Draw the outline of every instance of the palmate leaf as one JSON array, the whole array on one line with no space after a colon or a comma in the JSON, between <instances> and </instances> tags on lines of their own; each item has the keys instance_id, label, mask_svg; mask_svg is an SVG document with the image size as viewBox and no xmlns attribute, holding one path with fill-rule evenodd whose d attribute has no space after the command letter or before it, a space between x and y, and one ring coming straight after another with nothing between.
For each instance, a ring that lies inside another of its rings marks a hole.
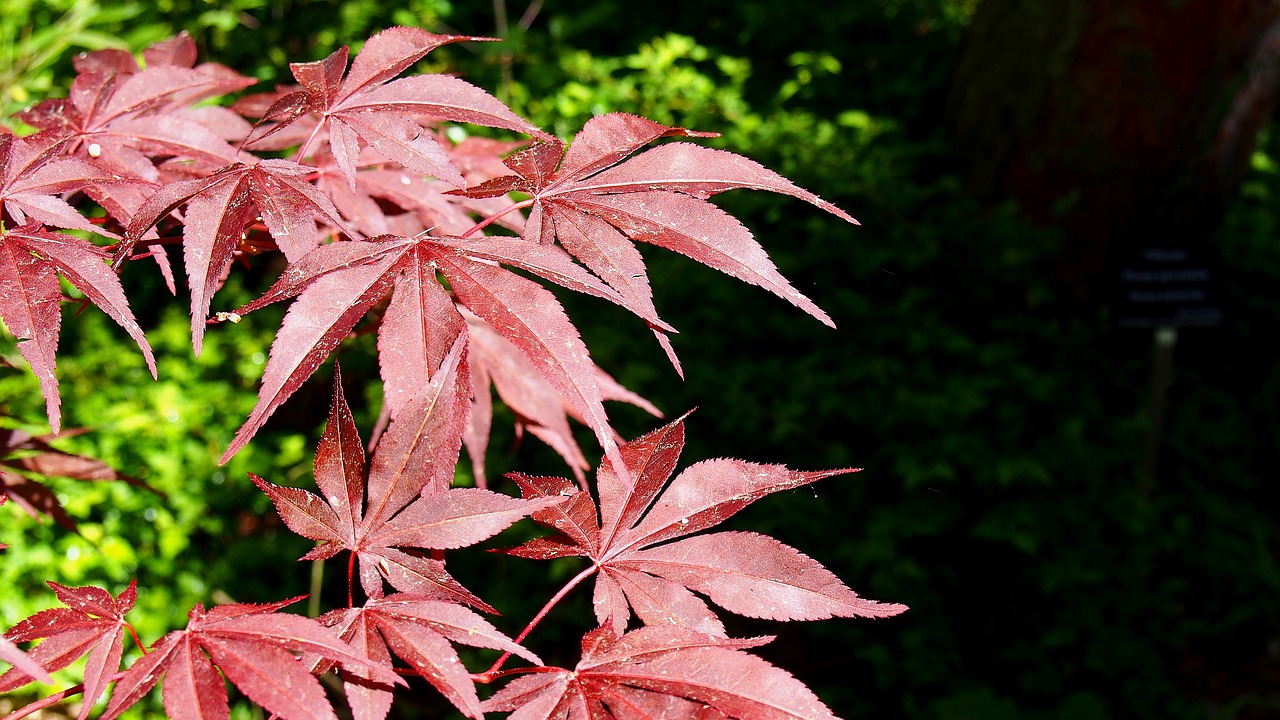
<instances>
[{"instance_id":1,"label":"palmate leaf","mask_svg":"<svg viewBox=\"0 0 1280 720\"><path fill-rule=\"evenodd\" d=\"M646 625L672 624L723 637L725 627L693 590L709 597L715 604L741 615L778 620L813 620L834 617L887 617L906 611L905 605L880 603L861 598L819 563L771 537L745 532L724 532L684 537L719 524L759 498L853 470L797 472L780 465L764 465L729 459L709 460L690 466L668 483L685 440L682 418L621 447L627 472L621 476L605 466L597 472L599 505L585 492L573 493L569 480L511 474L527 498L572 496L567 502L532 514L533 520L557 530L557 534L506 551L513 555L539 559L575 556L589 557L598 569L594 603L598 622L612 622L614 631L622 634L633 611Z\"/></svg>"},{"instance_id":2,"label":"palmate leaf","mask_svg":"<svg viewBox=\"0 0 1280 720\"><path fill-rule=\"evenodd\" d=\"M585 482L585 471L590 467L572 432L568 417L581 420L554 387L543 378L524 353L488 324L470 312L464 311L469 334L472 399L469 427L464 439L478 485L485 487L485 456L492 418L491 385L503 402L516 416L517 433L528 432L541 440L558 453L570 468L580 484ZM641 408L658 418L662 413L648 401L623 387L597 366L596 377L603 399L626 402Z\"/></svg>"},{"instance_id":3,"label":"palmate leaf","mask_svg":"<svg viewBox=\"0 0 1280 720\"><path fill-rule=\"evenodd\" d=\"M275 611L301 598L264 605L232 604L205 609L198 603L191 611L186 629L170 633L153 645L149 653L135 662L118 681L102 720L111 720L146 695L163 678L163 698L167 716L174 719L226 720L230 716L223 676L264 709L286 720L337 720L321 684L290 651L316 656L347 667L359 668L383 684L403 684L389 666L370 660L343 642L333 631L310 618Z\"/></svg>"},{"instance_id":4,"label":"palmate leaf","mask_svg":"<svg viewBox=\"0 0 1280 720\"><path fill-rule=\"evenodd\" d=\"M555 297L538 284L492 263L501 262L582 291L617 301L620 295L576 264L563 251L512 238L468 239L384 236L367 241L346 241L321 246L291 266L262 297L236 311L242 315L277 301L297 295L272 346L255 409L224 454L224 461L237 451L285 399L295 391L375 304L391 292L392 298L379 330L379 357L391 418L395 418L404 400L425 383L444 348L465 331L465 325L436 274L444 275L459 303L481 319L522 352L537 371L593 431L607 454L617 460L616 445L606 414L596 369L579 335Z\"/></svg>"},{"instance_id":5,"label":"palmate leaf","mask_svg":"<svg viewBox=\"0 0 1280 720\"><path fill-rule=\"evenodd\" d=\"M105 590L92 586L69 588L50 581L50 586L65 607L42 611L24 620L9 630L4 636L7 642L43 641L30 653L29 660L35 662L45 672L35 673L16 664L14 668L0 676L0 693L9 692L35 680L50 682L46 673L61 670L88 653L84 679L84 699L78 719L84 720L119 668L122 655L125 617L136 601L136 585L134 581L115 598Z\"/></svg>"},{"instance_id":6,"label":"palmate leaf","mask_svg":"<svg viewBox=\"0 0 1280 720\"><path fill-rule=\"evenodd\" d=\"M98 51L78 57L75 63L77 73L68 98L46 100L17 116L40 131L40 135L67 141L75 153L97 161L119 174L157 183L163 176L150 157L157 155L182 157L213 168L242 159L242 155L200 121L212 113L189 113L186 108L197 101L235 91L251 85L255 81L215 63L195 64L195 47L189 37L182 35L146 50L147 68L141 69L130 54L113 50Z\"/></svg>"},{"instance_id":7,"label":"palmate leaf","mask_svg":"<svg viewBox=\"0 0 1280 720\"><path fill-rule=\"evenodd\" d=\"M280 249L290 261L297 261L316 247L318 236L315 220L319 219L352 237L361 237L343 221L330 200L306 179L311 169L286 160L270 159L249 164L238 163L223 168L207 177L169 184L152 194L133 216L126 234L126 241L117 249L117 259L127 256L146 231L182 204L186 205L183 251L191 293L191 328L195 353L200 354L205 324L213 294L217 290L248 225L258 217L264 222Z\"/></svg>"},{"instance_id":8,"label":"palmate leaf","mask_svg":"<svg viewBox=\"0 0 1280 720\"><path fill-rule=\"evenodd\" d=\"M310 114L321 117L311 133L314 137L323 126L328 132L330 150L354 191L360 141L410 170L430 175L459 188L465 184L460 171L451 164L447 152L415 119L419 117L476 124L511 130L544 138L550 136L515 114L490 94L460 79L445 75L418 75L392 80L436 47L453 42L485 40L477 37L438 35L416 28L394 27L370 37L347 70L348 50L345 46L322 61L291 64L291 70L303 89L278 98L261 119L277 123L255 139L265 138Z\"/></svg>"},{"instance_id":9,"label":"palmate leaf","mask_svg":"<svg viewBox=\"0 0 1280 720\"><path fill-rule=\"evenodd\" d=\"M34 680L48 684L53 684L54 680L46 670L10 641L4 637L0 635L0 660L11 664L14 670L32 677ZM0 549L5 548L1 544Z\"/></svg>"},{"instance_id":10,"label":"palmate leaf","mask_svg":"<svg viewBox=\"0 0 1280 720\"><path fill-rule=\"evenodd\" d=\"M57 379L54 372L56 351L61 318L61 289L56 277L60 274L127 331L142 351L152 375L156 376L155 360L150 347L131 311L118 278L107 265L105 253L85 240L45 230L33 223L22 227L8 230L0 236L0 318L18 340L18 348L39 380L51 426L56 434L60 430L61 416Z\"/></svg>"},{"instance_id":11,"label":"palmate leaf","mask_svg":"<svg viewBox=\"0 0 1280 720\"><path fill-rule=\"evenodd\" d=\"M27 138L17 138L0 132L0 206L14 224L23 225L32 222L63 229L77 229L113 238L117 236L93 224L64 199L61 195L92 187L139 183L120 176L97 162L84 158L61 155L67 141L42 134Z\"/></svg>"},{"instance_id":12,"label":"palmate leaf","mask_svg":"<svg viewBox=\"0 0 1280 720\"><path fill-rule=\"evenodd\" d=\"M485 711L512 711L508 720L631 720L662 718L768 720L835 720L835 716L808 688L786 672L742 650L761 642L732 640L674 627L643 627L619 637L608 624L588 634L583 641L583 657L572 672L558 667L516 678L482 704Z\"/></svg>"},{"instance_id":13,"label":"palmate leaf","mask_svg":"<svg viewBox=\"0 0 1280 720\"><path fill-rule=\"evenodd\" d=\"M252 480L270 497L285 524L296 533L320 543L306 558L328 558L345 549L357 556L363 591L371 599L384 596L383 580L402 592L468 605L492 612L492 608L461 586L445 571L443 561L413 555L413 550L450 549L468 546L497 534L522 517L556 503L559 499L520 500L479 488L449 488L461 444L466 400L459 365L465 338L460 336L421 394L404 407L380 439L365 480L364 455L358 434L337 382L329 420L316 455L316 480L323 497L301 489L277 486L253 475Z\"/></svg>"},{"instance_id":14,"label":"palmate leaf","mask_svg":"<svg viewBox=\"0 0 1280 720\"><path fill-rule=\"evenodd\" d=\"M508 197L474 198L445 193L453 187L385 160L373 150L367 148L360 153L355 174L355 187L350 187L347 178L329 153L318 154L312 159L318 168L317 187L329 196L345 218L357 229L369 236L388 234L408 236L430 233L437 235L459 235L472 229L476 223L474 218L495 215L516 203ZM467 183L478 183L491 178L492 165L496 164L502 173L507 172L496 153L508 150L519 143L497 143L479 144L480 138L468 138L455 147L442 138L450 159L460 169ZM523 231L523 215L513 212L502 215L495 223L517 232ZM480 147L494 153L487 164L479 158ZM398 208L400 212L388 212L388 203Z\"/></svg>"},{"instance_id":15,"label":"palmate leaf","mask_svg":"<svg viewBox=\"0 0 1280 720\"><path fill-rule=\"evenodd\" d=\"M506 164L515 175L502 176L462 192L473 197L487 197L519 190L532 196L532 208L524 236L538 242L557 241L626 298L631 309L643 317L655 314L642 260L625 238L662 246L777 294L828 325L834 325L828 316L783 278L749 231L734 218L704 200L711 195L737 188L768 190L801 199L856 225L856 221L842 210L745 157L688 143L667 143L626 159L648 143L667 136L711 136L621 113L612 113L590 119L565 152L559 141L541 142L508 158Z\"/></svg>"},{"instance_id":16,"label":"palmate leaf","mask_svg":"<svg viewBox=\"0 0 1280 720\"><path fill-rule=\"evenodd\" d=\"M343 639L367 653L371 659L388 658L392 653L408 662L418 674L429 681L465 715L480 720L482 713L473 680L450 643L500 650L521 656L536 664L543 662L534 655L508 638L477 614L465 607L423 596L399 593L383 598L370 598L362 607L332 611L320 620L335 628ZM374 681L364 672L357 669L347 671L346 693L357 720L380 720L386 717L391 705L391 687Z\"/></svg>"}]
</instances>

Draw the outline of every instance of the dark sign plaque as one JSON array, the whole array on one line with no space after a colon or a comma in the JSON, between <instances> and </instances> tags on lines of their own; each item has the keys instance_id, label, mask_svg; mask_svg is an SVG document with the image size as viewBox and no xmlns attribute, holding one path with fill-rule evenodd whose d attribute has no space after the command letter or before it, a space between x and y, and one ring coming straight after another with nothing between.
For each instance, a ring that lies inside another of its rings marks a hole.
<instances>
[{"instance_id":1,"label":"dark sign plaque","mask_svg":"<svg viewBox=\"0 0 1280 720\"><path fill-rule=\"evenodd\" d=\"M1223 311L1218 301L1216 270L1190 248L1175 246L1147 246L1139 249L1119 270L1117 321L1121 328L1196 327L1215 327L1223 324Z\"/></svg>"}]
</instances>

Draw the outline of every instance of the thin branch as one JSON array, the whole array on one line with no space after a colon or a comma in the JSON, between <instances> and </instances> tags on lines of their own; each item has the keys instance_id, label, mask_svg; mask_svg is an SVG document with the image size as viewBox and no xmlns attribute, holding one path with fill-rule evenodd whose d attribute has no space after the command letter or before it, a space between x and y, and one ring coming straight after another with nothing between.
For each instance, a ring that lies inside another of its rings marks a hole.
<instances>
[{"instance_id":1,"label":"thin branch","mask_svg":"<svg viewBox=\"0 0 1280 720\"><path fill-rule=\"evenodd\" d=\"M82 683L42 698L11 713L0 720L19 720L46 708L51 707L69 698L84 692L85 688ZM107 679L108 684L117 682L125 673L119 672Z\"/></svg>"},{"instance_id":2,"label":"thin branch","mask_svg":"<svg viewBox=\"0 0 1280 720\"><path fill-rule=\"evenodd\" d=\"M482 684L488 684L505 677L523 674L554 672L560 668L542 666L536 667L527 667L515 668L494 673L489 672L471 675L473 681Z\"/></svg>"},{"instance_id":3,"label":"thin branch","mask_svg":"<svg viewBox=\"0 0 1280 720\"><path fill-rule=\"evenodd\" d=\"M514 640L517 644L522 642L551 610L576 586L599 570L599 565L593 564L574 577L550 599ZM495 661L495 663L480 677L488 677L492 679L511 655L510 651L506 652Z\"/></svg>"},{"instance_id":4,"label":"thin branch","mask_svg":"<svg viewBox=\"0 0 1280 720\"><path fill-rule=\"evenodd\" d=\"M495 214L489 216L462 234L460 237L467 237L489 225L508 214L512 212L532 205L535 200L531 198L514 204Z\"/></svg>"},{"instance_id":5,"label":"thin branch","mask_svg":"<svg viewBox=\"0 0 1280 720\"><path fill-rule=\"evenodd\" d=\"M543 0L533 0L528 7L518 22L518 26L523 30L529 30L543 6Z\"/></svg>"}]
</instances>

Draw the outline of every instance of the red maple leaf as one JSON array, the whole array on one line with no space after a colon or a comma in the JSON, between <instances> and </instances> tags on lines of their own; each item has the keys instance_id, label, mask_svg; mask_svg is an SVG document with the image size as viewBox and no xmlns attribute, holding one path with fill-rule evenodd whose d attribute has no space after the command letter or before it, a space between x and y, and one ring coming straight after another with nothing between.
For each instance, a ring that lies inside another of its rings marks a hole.
<instances>
[{"instance_id":1,"label":"red maple leaf","mask_svg":"<svg viewBox=\"0 0 1280 720\"><path fill-rule=\"evenodd\" d=\"M565 399L535 368L524 353L487 323L469 312L464 311L469 335L472 400L469 427L464 439L472 463L477 484L485 486L485 457L492 417L491 385L503 402L516 416L517 435L527 431L547 444L563 458L581 485L585 480L585 472L590 466L574 437L568 421L570 416L578 420L582 419ZM646 400L623 387L597 366L596 378L603 400L618 400L638 406L660 418L661 412Z\"/></svg>"},{"instance_id":2,"label":"red maple leaf","mask_svg":"<svg viewBox=\"0 0 1280 720\"><path fill-rule=\"evenodd\" d=\"M706 137L715 135L666 126L629 114L613 113L589 119L566 151L558 140L542 141L507 158L506 165L514 172L461 192L478 198L518 191L530 194L531 213L523 236L534 241L551 242L553 238L628 300L628 307L643 318L657 317L642 257L627 239L663 246L781 296L828 325L835 326L827 315L783 278L748 229L730 215L704 200L714 194L737 188L766 190L800 198L849 222L857 221L840 209L743 156L687 143L667 143L626 159L651 141L670 136ZM674 354L663 335L657 335L674 363Z\"/></svg>"},{"instance_id":3,"label":"red maple leaf","mask_svg":"<svg viewBox=\"0 0 1280 720\"><path fill-rule=\"evenodd\" d=\"M101 249L82 239L48 231L33 223L19 228L9 229L0 234L0 316L10 332L18 338L18 348L39 380L51 426L56 434L60 430L61 414L57 380L54 372L56 351L61 320L61 289L57 277L59 273L128 332L142 351L153 377L156 373L155 359L144 335L130 309L118 278L106 263L106 255Z\"/></svg>"},{"instance_id":4,"label":"red maple leaf","mask_svg":"<svg viewBox=\"0 0 1280 720\"><path fill-rule=\"evenodd\" d=\"M742 649L761 644L763 640L731 640L671 626L641 628L619 637L608 624L584 636L582 658L573 671L553 667L514 679L481 705L485 711L513 711L508 720L632 720L642 718L688 718L692 720L835 720L835 716L811 691L791 675Z\"/></svg>"},{"instance_id":5,"label":"red maple leaf","mask_svg":"<svg viewBox=\"0 0 1280 720\"><path fill-rule=\"evenodd\" d=\"M360 152L353 187L329 153L318 154L314 160L319 168L317 187L327 194L345 217L359 230L369 236L388 234L411 236L430 232L437 235L459 235L476 226L473 216L484 217L499 213L516 202L506 197L474 198L446 193L452 186L387 161L371 149L367 148ZM495 153L507 150L519 143L497 143L478 145L479 138L468 138L455 147L443 140L452 162L458 165L468 183L481 182L490 178L493 163L506 172L496 154L490 157L491 165L480 160L480 147ZM507 213L497 220L498 224L516 232L523 231L523 216L518 213Z\"/></svg>"},{"instance_id":6,"label":"red maple leaf","mask_svg":"<svg viewBox=\"0 0 1280 720\"><path fill-rule=\"evenodd\" d=\"M441 560L423 557L412 550L451 549L469 546L494 535L530 513L556 503L559 499L520 500L479 488L450 488L463 430L466 396L459 393L460 338L421 394L394 418L381 438L366 475L364 449L339 385L336 381L330 417L316 453L315 477L321 496L301 489L277 486L253 475L252 480L270 497L285 524L296 533L321 543L303 559L327 559L346 549L359 561L359 577L366 596L383 597L383 578L399 591L471 605L489 611L494 611L448 575Z\"/></svg>"},{"instance_id":7,"label":"red maple leaf","mask_svg":"<svg viewBox=\"0 0 1280 720\"><path fill-rule=\"evenodd\" d=\"M116 173L157 183L163 177L151 157L157 155L181 157L208 166L217 167L241 158L239 153L200 121L213 115L208 111L199 114L186 109L196 101L245 88L255 81L218 64L210 63L194 66L195 48L189 37L181 36L146 50L147 67L141 70L130 53L113 50L96 51L75 59L77 73L68 98L46 100L16 116L42 131L40 135L67 141L72 151L101 162Z\"/></svg>"},{"instance_id":8,"label":"red maple leaf","mask_svg":"<svg viewBox=\"0 0 1280 720\"><path fill-rule=\"evenodd\" d=\"M456 604L422 596L395 594L382 598L369 598L363 606L332 611L320 620L338 630L342 638L363 651L375 662L389 663L392 652L409 663L416 672L434 685L445 697L468 717L480 719L483 713L472 679L450 642L514 653L540 665L541 660L511 640L474 612ZM380 720L388 714L392 699L392 687L374 682L362 669L347 670L346 694L356 717L362 720Z\"/></svg>"},{"instance_id":9,"label":"red maple leaf","mask_svg":"<svg viewBox=\"0 0 1280 720\"><path fill-rule=\"evenodd\" d=\"M10 663L17 672L24 673L36 680L48 684L53 684L54 680L43 668L9 640L0 635L0 660ZM4 544L0 544L0 549L4 548Z\"/></svg>"},{"instance_id":10,"label":"red maple leaf","mask_svg":"<svg viewBox=\"0 0 1280 720\"><path fill-rule=\"evenodd\" d=\"M483 40L487 38L433 34L417 28L394 27L370 37L348 69L348 48L344 46L323 61L290 64L291 70L303 89L280 96L264 114L263 120L278 122L259 138L263 138L310 114L318 116L310 136L315 137L324 128L332 154L353 188L361 141L408 169L427 174L461 188L465 184L461 173L450 163L448 154L416 118L420 117L477 124L546 137L545 133L515 114L490 94L458 78L434 73L393 79L436 47L453 42Z\"/></svg>"},{"instance_id":11,"label":"red maple leaf","mask_svg":"<svg viewBox=\"0 0 1280 720\"><path fill-rule=\"evenodd\" d=\"M116 235L92 223L61 196L89 187L138 182L123 178L97 163L85 158L62 155L66 141L43 135L19 139L0 131L0 207L14 225L24 225L34 221L52 227L83 230L115 239Z\"/></svg>"},{"instance_id":12,"label":"red maple leaf","mask_svg":"<svg viewBox=\"0 0 1280 720\"><path fill-rule=\"evenodd\" d=\"M136 602L136 583L132 582L117 598L105 590L91 586L72 588L49 582L57 597L66 607L41 611L17 624L4 635L7 640L14 643L42 640L30 654L30 659L49 673L66 667L87 653L88 657L84 677L84 700L78 720L84 720L119 668L123 650L123 637L127 623L124 617ZM9 692L37 679L47 682L47 674L37 674L19 667L14 668L0 676L0 693Z\"/></svg>"},{"instance_id":13,"label":"red maple leaf","mask_svg":"<svg viewBox=\"0 0 1280 720\"><path fill-rule=\"evenodd\" d=\"M110 720L145 696L163 677L163 702L169 717L226 720L230 716L224 676L257 704L286 720L335 720L333 709L319 682L289 650L364 670L381 683L402 684L390 667L371 661L338 638L333 631L310 618L275 611L301 598L262 605L236 604L217 606L206 611L199 603L190 611L187 628L167 634L125 672L118 681L102 720Z\"/></svg>"},{"instance_id":14,"label":"red maple leaf","mask_svg":"<svg viewBox=\"0 0 1280 720\"><path fill-rule=\"evenodd\" d=\"M612 622L615 632L622 634L632 611L647 625L673 624L716 636L726 634L722 623L692 590L707 596L719 606L744 616L781 620L813 620L839 616L887 617L906 611L905 605L880 603L861 598L818 562L769 536L746 532L722 532L685 537L715 526L763 496L855 470L849 469L806 472L730 459L705 460L686 469L667 484L685 441L682 417L620 448L628 472L622 477L603 465L597 472L599 506L587 491L575 492L569 480L511 474L527 498L572 496L562 503L531 515L534 520L558 531L556 535L531 541L506 553L538 559L578 556L590 558L597 569L594 602L598 622Z\"/></svg>"},{"instance_id":15,"label":"red maple leaf","mask_svg":"<svg viewBox=\"0 0 1280 720\"><path fill-rule=\"evenodd\" d=\"M603 405L595 368L579 335L553 294L538 284L493 264L499 261L586 293L617 300L618 294L575 263L563 251L514 238L497 236L480 239L382 236L367 242L347 241L323 245L289 268L265 295L235 311L239 316L280 300L297 296L272 346L256 407L225 453L224 461L237 451L285 399L292 394L374 305L391 292L392 296L379 329L379 358L391 418L425 381L430 369L465 330L465 324L437 276L443 274L458 302L493 327L518 349L595 433L606 453L616 457L616 447Z\"/></svg>"},{"instance_id":16,"label":"red maple leaf","mask_svg":"<svg viewBox=\"0 0 1280 720\"><path fill-rule=\"evenodd\" d=\"M264 222L280 249L290 261L296 261L316 247L318 236L315 220L320 219L348 235L359 237L339 216L331 201L306 179L313 170L287 160L269 159L250 164L238 163L223 168L207 177L169 184L152 194L133 216L127 231L127 240L117 251L117 258L127 255L145 232L180 205L186 204L183 235L183 250L191 294L191 326L195 353L199 354L210 303L248 226L258 220Z\"/></svg>"}]
</instances>

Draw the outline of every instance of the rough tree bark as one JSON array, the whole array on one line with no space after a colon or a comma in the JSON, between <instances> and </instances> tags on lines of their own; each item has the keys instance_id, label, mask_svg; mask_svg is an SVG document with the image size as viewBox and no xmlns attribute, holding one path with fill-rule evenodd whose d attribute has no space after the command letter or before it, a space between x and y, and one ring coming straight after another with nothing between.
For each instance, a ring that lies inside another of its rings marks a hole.
<instances>
[{"instance_id":1,"label":"rough tree bark","mask_svg":"<svg viewBox=\"0 0 1280 720\"><path fill-rule=\"evenodd\" d=\"M1100 300L1108 261L1138 243L1198 244L1215 225L1248 166L1258 131L1274 115L1280 88L1280 1L1262 0L983 0L974 17L948 102L958 141L968 163L971 188L989 198L1014 197L1034 220L1063 226L1068 244L1060 269L1061 279L1087 300Z\"/></svg>"}]
</instances>

